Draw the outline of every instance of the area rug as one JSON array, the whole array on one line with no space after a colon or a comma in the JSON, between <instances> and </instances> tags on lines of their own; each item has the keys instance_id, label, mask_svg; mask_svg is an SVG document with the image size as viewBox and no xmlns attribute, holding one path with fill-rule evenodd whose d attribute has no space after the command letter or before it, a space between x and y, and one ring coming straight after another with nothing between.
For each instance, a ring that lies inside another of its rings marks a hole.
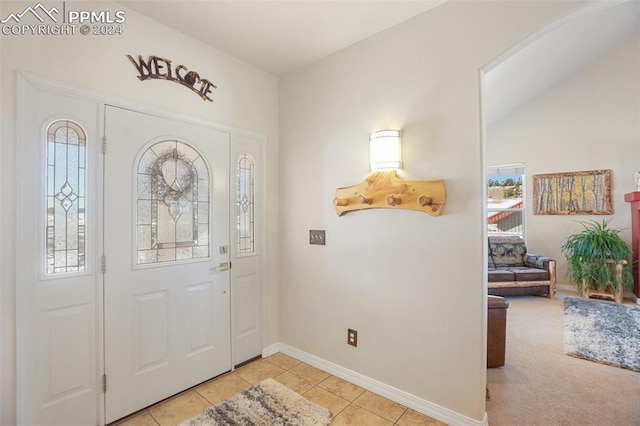
<instances>
[{"instance_id":1,"label":"area rug","mask_svg":"<svg viewBox=\"0 0 640 426\"><path fill-rule=\"evenodd\" d=\"M287 387L272 379L266 379L258 385L241 392L219 404L208 408L202 414L180 423L180 426L239 425L246 426L324 426L329 424L332 415L329 410L306 399Z\"/></svg>"},{"instance_id":2,"label":"area rug","mask_svg":"<svg viewBox=\"0 0 640 426\"><path fill-rule=\"evenodd\" d=\"M564 298L564 349L566 354L576 357L636 371L640 371L640 307L636 306L617 304L612 302L571 298Z\"/></svg>"}]
</instances>

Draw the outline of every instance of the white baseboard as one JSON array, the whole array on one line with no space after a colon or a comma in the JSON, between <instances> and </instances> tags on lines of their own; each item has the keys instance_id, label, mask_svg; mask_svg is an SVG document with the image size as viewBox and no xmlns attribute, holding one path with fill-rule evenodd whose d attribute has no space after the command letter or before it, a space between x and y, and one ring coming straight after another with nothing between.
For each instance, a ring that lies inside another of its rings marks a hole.
<instances>
[{"instance_id":1,"label":"white baseboard","mask_svg":"<svg viewBox=\"0 0 640 426\"><path fill-rule=\"evenodd\" d=\"M303 351L282 343L275 343L263 349L263 358L279 352L283 353L361 387L428 416L448 424L463 426L489 426L486 412L483 420L479 421L471 418L386 384Z\"/></svg>"},{"instance_id":2,"label":"white baseboard","mask_svg":"<svg viewBox=\"0 0 640 426\"><path fill-rule=\"evenodd\" d=\"M557 284L556 286L556 290L571 294L577 294L576 288L574 285L568 284Z\"/></svg>"},{"instance_id":3,"label":"white baseboard","mask_svg":"<svg viewBox=\"0 0 640 426\"><path fill-rule=\"evenodd\" d=\"M276 343L263 348L262 353L262 357L264 358L275 354L279 352L280 352L280 343Z\"/></svg>"}]
</instances>

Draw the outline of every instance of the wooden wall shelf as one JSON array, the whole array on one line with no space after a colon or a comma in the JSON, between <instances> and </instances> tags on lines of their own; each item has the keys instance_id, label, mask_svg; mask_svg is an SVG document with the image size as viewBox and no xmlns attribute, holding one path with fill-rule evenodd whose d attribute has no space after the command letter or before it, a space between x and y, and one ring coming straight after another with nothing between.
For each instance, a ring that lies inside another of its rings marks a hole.
<instances>
[{"instance_id":1,"label":"wooden wall shelf","mask_svg":"<svg viewBox=\"0 0 640 426\"><path fill-rule=\"evenodd\" d=\"M341 216L348 212L376 208L404 209L424 212L432 216L442 215L446 201L446 192L443 180L424 181L420 180L409 180L398 177L395 170L388 171L375 172L368 176L364 181L359 184L347 187L337 188L333 202L337 215Z\"/></svg>"}]
</instances>

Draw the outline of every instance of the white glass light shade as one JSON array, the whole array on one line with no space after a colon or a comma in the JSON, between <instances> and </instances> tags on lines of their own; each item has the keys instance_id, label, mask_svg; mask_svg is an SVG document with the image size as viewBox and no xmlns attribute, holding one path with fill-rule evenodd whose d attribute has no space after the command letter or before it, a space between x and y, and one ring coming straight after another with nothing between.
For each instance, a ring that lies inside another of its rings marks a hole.
<instances>
[{"instance_id":1,"label":"white glass light shade","mask_svg":"<svg viewBox=\"0 0 640 426\"><path fill-rule=\"evenodd\" d=\"M396 130L384 130L374 132L370 134L370 166L371 170L390 169L398 169L402 167L401 144L400 131Z\"/></svg>"}]
</instances>

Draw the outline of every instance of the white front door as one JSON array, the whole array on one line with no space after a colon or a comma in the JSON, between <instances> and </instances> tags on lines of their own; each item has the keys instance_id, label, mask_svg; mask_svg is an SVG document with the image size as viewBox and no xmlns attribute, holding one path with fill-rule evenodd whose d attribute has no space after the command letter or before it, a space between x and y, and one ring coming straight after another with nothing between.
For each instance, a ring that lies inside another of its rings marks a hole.
<instances>
[{"instance_id":1,"label":"white front door","mask_svg":"<svg viewBox=\"0 0 640 426\"><path fill-rule=\"evenodd\" d=\"M168 119L108 106L105 113L106 146L104 184L104 230L105 273L104 277L105 369L107 388L105 399L106 421L110 422L231 369L230 340L229 230L229 134L208 126Z\"/></svg>"},{"instance_id":2,"label":"white front door","mask_svg":"<svg viewBox=\"0 0 640 426\"><path fill-rule=\"evenodd\" d=\"M260 194L264 185L261 155L264 136L233 129L232 134L205 124L160 118L113 107L105 107L100 96L19 73L17 203L19 210L16 233L17 405L18 425L89 425L110 422L218 374L261 353L263 340L262 217L264 208ZM102 135L108 133L107 154L102 156ZM107 375L107 393L102 393L102 373ZM225 270L225 262L233 263L232 274ZM102 273L102 252L105 256L106 273Z\"/></svg>"}]
</instances>

